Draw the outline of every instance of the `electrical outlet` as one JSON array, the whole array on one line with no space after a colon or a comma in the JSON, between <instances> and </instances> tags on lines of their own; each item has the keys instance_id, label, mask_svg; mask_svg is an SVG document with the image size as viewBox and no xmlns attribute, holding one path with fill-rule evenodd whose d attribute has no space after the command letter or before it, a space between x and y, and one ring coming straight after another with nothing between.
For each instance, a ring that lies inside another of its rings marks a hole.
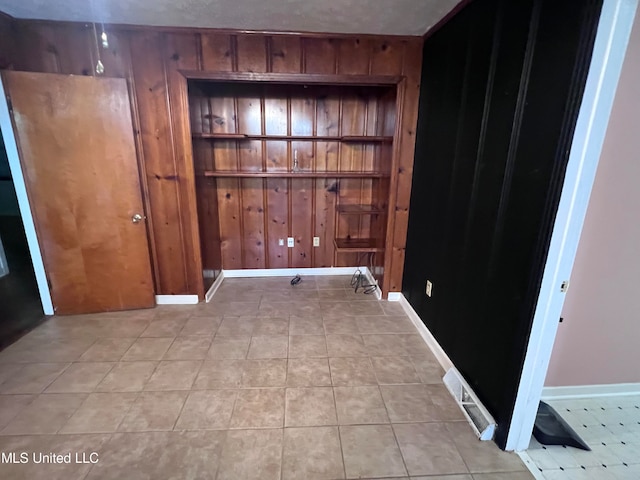
<instances>
[{"instance_id":1,"label":"electrical outlet","mask_svg":"<svg viewBox=\"0 0 640 480\"><path fill-rule=\"evenodd\" d=\"M320 237L315 236L314 238L313 236L313 246L315 247L319 247L320 245Z\"/></svg>"},{"instance_id":2,"label":"electrical outlet","mask_svg":"<svg viewBox=\"0 0 640 480\"><path fill-rule=\"evenodd\" d=\"M294 238L292 237L288 237L287 240L287 244L288 248L293 248L294 246Z\"/></svg>"},{"instance_id":3,"label":"electrical outlet","mask_svg":"<svg viewBox=\"0 0 640 480\"><path fill-rule=\"evenodd\" d=\"M284 246L284 239L279 239L278 242L278 246Z\"/></svg>"},{"instance_id":4,"label":"electrical outlet","mask_svg":"<svg viewBox=\"0 0 640 480\"><path fill-rule=\"evenodd\" d=\"M429 297L433 296L432 295L432 282L428 280L427 279L426 286L426 295Z\"/></svg>"}]
</instances>

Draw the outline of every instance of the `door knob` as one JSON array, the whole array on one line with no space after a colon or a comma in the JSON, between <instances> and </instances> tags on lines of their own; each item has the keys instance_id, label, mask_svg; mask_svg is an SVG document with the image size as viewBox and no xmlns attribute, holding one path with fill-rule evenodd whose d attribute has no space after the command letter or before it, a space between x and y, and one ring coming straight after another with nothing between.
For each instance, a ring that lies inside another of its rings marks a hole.
<instances>
[{"instance_id":1,"label":"door knob","mask_svg":"<svg viewBox=\"0 0 640 480\"><path fill-rule=\"evenodd\" d=\"M140 223L145 217L139 214L134 214L131 219L134 224Z\"/></svg>"}]
</instances>

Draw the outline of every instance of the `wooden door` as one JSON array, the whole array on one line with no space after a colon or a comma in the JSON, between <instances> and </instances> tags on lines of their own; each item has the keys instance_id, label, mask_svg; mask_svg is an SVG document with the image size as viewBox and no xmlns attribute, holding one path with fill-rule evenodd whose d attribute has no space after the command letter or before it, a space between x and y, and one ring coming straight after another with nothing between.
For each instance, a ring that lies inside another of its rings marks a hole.
<instances>
[{"instance_id":1,"label":"wooden door","mask_svg":"<svg viewBox=\"0 0 640 480\"><path fill-rule=\"evenodd\" d=\"M28 193L56 314L71 314L145 308L155 305L149 251L127 87L125 79L5 71L2 75L8 97ZM140 215L140 221L134 223L134 215Z\"/></svg>"}]
</instances>

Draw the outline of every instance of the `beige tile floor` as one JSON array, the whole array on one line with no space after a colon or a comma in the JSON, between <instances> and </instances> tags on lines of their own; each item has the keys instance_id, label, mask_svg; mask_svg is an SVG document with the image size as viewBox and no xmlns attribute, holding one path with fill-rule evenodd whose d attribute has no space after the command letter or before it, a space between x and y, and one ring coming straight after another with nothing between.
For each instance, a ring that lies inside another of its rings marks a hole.
<instances>
[{"instance_id":1,"label":"beige tile floor","mask_svg":"<svg viewBox=\"0 0 640 480\"><path fill-rule=\"evenodd\" d=\"M210 304L156 308L151 310L52 318L0 353L0 452L27 452L28 464L0 463L0 478L15 479L257 479L425 478L455 480L518 480L532 478L519 458L476 438L441 382L442 370L398 304L384 302L348 289L349 277L308 277L292 288L286 278L226 279ZM71 464L33 464L32 453L72 453ZM98 463L75 463L75 454L88 456L96 451Z\"/></svg>"}]
</instances>

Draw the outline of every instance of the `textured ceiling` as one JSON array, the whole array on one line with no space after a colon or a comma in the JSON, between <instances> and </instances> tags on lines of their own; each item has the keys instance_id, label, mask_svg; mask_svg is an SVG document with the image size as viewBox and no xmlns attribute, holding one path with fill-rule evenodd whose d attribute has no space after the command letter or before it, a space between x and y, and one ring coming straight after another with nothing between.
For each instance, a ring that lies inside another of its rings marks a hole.
<instances>
[{"instance_id":1,"label":"textured ceiling","mask_svg":"<svg viewBox=\"0 0 640 480\"><path fill-rule=\"evenodd\" d=\"M461 0L0 0L0 10L18 18L58 20L147 25L223 28L248 30L295 31L408 35L422 35L450 11Z\"/></svg>"}]
</instances>

